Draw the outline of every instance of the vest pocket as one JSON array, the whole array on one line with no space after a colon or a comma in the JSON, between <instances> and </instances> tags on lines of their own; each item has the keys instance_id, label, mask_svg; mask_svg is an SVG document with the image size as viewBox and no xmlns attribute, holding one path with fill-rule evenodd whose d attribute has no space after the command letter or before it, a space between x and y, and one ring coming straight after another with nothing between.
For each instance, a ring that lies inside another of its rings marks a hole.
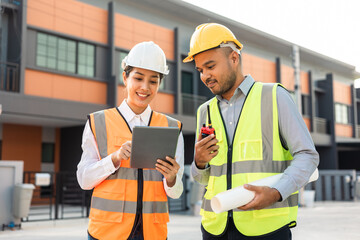
<instances>
[{"instance_id":1,"label":"vest pocket","mask_svg":"<svg viewBox=\"0 0 360 240\"><path fill-rule=\"evenodd\" d=\"M272 208L268 209L254 210L253 213L254 218L260 219L265 218L277 216L288 216L290 211L288 207L285 207L281 208Z\"/></svg>"},{"instance_id":2,"label":"vest pocket","mask_svg":"<svg viewBox=\"0 0 360 240\"><path fill-rule=\"evenodd\" d=\"M123 219L125 203L125 190L126 186L125 181L120 181L120 184L116 184L121 190L116 192L108 191L101 189L95 189L93 193L91 204L91 208L89 218L96 221L107 222L115 222L120 223ZM102 185L104 184L100 184L99 187ZM107 181L106 179L103 183Z\"/></svg>"},{"instance_id":3,"label":"vest pocket","mask_svg":"<svg viewBox=\"0 0 360 240\"><path fill-rule=\"evenodd\" d=\"M258 139L260 140L251 140L240 142L240 160L262 160L262 154L263 150L262 145L262 140Z\"/></svg>"}]
</instances>

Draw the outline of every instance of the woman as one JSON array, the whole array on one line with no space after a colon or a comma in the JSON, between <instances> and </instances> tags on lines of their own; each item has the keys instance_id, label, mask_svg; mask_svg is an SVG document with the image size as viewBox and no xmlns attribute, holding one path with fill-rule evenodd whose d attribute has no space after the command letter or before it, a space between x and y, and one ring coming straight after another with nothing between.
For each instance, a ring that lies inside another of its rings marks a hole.
<instances>
[{"instance_id":1,"label":"woman","mask_svg":"<svg viewBox=\"0 0 360 240\"><path fill-rule=\"evenodd\" d=\"M91 206L88 231L89 239L146 239L167 239L167 224L169 220L167 200L167 196L174 198L179 198L183 190L182 182L184 150L183 136L180 131L175 158L165 157L168 162L161 160L157 160L156 169L138 169L130 168L129 161L131 154L131 146L132 130L134 126L177 126L181 132L181 123L165 115L152 111L149 105L156 95L164 74L168 74L165 55L161 48L152 42L143 42L134 46L122 63L123 69L123 78L127 93L127 97L118 108L109 109L90 114L84 130L82 146L83 152L77 171L78 182L83 189L94 189Z\"/></svg>"}]
</instances>

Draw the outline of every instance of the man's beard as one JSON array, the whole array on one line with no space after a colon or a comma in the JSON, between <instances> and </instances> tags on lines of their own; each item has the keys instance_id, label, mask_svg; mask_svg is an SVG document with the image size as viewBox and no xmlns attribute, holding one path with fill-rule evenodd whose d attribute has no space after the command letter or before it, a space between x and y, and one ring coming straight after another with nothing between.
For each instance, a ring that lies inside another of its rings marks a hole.
<instances>
[{"instance_id":1,"label":"man's beard","mask_svg":"<svg viewBox=\"0 0 360 240\"><path fill-rule=\"evenodd\" d=\"M222 82L225 83L221 86L219 85L220 87L221 88L217 91L211 91L216 95L222 95L228 92L234 85L236 81L236 75L234 71L231 71L228 75L223 78L226 80ZM219 82L217 83L219 84Z\"/></svg>"}]
</instances>

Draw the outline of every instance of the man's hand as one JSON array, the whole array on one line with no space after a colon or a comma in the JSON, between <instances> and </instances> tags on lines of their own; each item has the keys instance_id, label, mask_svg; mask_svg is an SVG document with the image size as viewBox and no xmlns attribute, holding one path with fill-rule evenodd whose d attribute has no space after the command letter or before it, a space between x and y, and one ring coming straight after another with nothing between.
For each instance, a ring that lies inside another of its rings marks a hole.
<instances>
[{"instance_id":1,"label":"man's hand","mask_svg":"<svg viewBox=\"0 0 360 240\"><path fill-rule=\"evenodd\" d=\"M248 184L245 184L244 187L246 189L255 192L255 196L253 200L247 204L241 207L238 207L238 209L243 210L248 210L252 209L259 210L267 207L277 202L281 199L281 196L279 192L275 188L271 188L266 186L256 186Z\"/></svg>"},{"instance_id":2,"label":"man's hand","mask_svg":"<svg viewBox=\"0 0 360 240\"><path fill-rule=\"evenodd\" d=\"M219 146L217 145L218 141L215 136L216 135L212 134L204 138L203 139L200 132L197 143L195 145L195 162L197 167L201 169L205 168L206 164L213 158L218 154L218 152Z\"/></svg>"},{"instance_id":3,"label":"man's hand","mask_svg":"<svg viewBox=\"0 0 360 240\"><path fill-rule=\"evenodd\" d=\"M121 160L125 160L129 158L130 158L131 154L131 141L127 141L122 145L120 149L113 153L112 152L111 159L115 168L117 168L120 164Z\"/></svg>"},{"instance_id":4,"label":"man's hand","mask_svg":"<svg viewBox=\"0 0 360 240\"><path fill-rule=\"evenodd\" d=\"M167 182L168 187L172 187L175 185L177 173L180 168L179 164L175 161L177 160L171 158L167 156L166 158L166 162L165 160L158 159L156 165L155 163L156 169L156 170L160 172L165 178Z\"/></svg>"}]
</instances>

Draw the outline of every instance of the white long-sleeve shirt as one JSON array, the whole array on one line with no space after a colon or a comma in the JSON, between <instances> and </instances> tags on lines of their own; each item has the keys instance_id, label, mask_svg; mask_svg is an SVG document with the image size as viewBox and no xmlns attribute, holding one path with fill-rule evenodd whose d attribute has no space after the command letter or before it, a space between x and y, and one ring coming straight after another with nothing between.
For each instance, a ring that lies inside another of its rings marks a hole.
<instances>
[{"instance_id":1,"label":"white long-sleeve shirt","mask_svg":"<svg viewBox=\"0 0 360 240\"><path fill-rule=\"evenodd\" d=\"M100 161L100 157L94 136L87 121L84 129L82 141L82 147L83 151L80 162L77 167L77 177L80 187L85 190L89 190L92 189L104 180L111 174L115 172L121 165L119 167L115 168L111 159L111 153ZM184 141L182 133L180 133L178 140L175 158L180 167L177 174L175 183L173 187L168 187L165 178L163 178L164 189L167 195L172 198L179 198L183 191L182 177L184 169ZM132 130L134 126L147 126L149 122L151 114L151 109L149 105L144 112L139 115L135 114L124 100L118 108L121 113Z\"/></svg>"}]
</instances>

